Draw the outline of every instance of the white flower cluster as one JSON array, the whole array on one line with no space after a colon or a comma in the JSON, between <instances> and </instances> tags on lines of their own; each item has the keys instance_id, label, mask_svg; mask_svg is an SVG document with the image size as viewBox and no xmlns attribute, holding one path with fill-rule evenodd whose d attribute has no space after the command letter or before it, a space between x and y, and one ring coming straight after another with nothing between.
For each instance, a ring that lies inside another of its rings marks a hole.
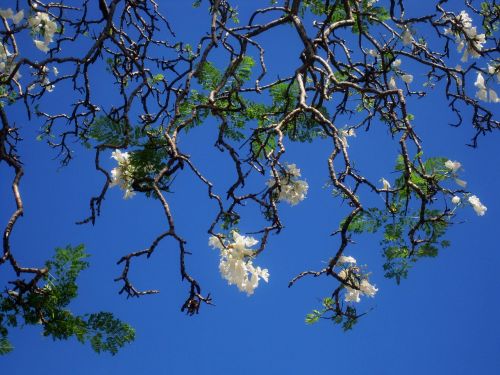
<instances>
[{"instance_id":1,"label":"white flower cluster","mask_svg":"<svg viewBox=\"0 0 500 375\"><path fill-rule=\"evenodd\" d=\"M473 195L468 197L468 201L478 216L484 216L488 208L482 204L477 196ZM461 167L461 162L449 160L445 162L445 167L450 170L453 175L456 175L456 173ZM462 200L459 196L453 196L452 200L451 200L453 204L458 205L460 204ZM466 182L455 177L455 181L459 186L466 187Z\"/></svg>"},{"instance_id":2,"label":"white flower cluster","mask_svg":"<svg viewBox=\"0 0 500 375\"><path fill-rule=\"evenodd\" d=\"M287 202L293 206L305 199L308 189L308 185L306 181L298 179L301 177L300 169L297 168L295 164L288 164L286 167L286 173L280 173L279 177L280 181L280 186L278 200ZM276 180L272 178L267 181L267 186L270 187L274 186Z\"/></svg>"},{"instance_id":3,"label":"white flower cluster","mask_svg":"<svg viewBox=\"0 0 500 375\"><path fill-rule=\"evenodd\" d=\"M478 216L484 216L485 212L487 211L487 207L482 204L477 196L473 195L468 198L468 201L471 205Z\"/></svg>"},{"instance_id":4,"label":"white flower cluster","mask_svg":"<svg viewBox=\"0 0 500 375\"><path fill-rule=\"evenodd\" d=\"M409 84L413 82L414 76L410 74L405 73L399 69L402 63L401 59L396 59L392 62L391 66L397 73L403 81L407 84ZM397 87L396 82L394 76L391 76L388 85L390 89L396 89Z\"/></svg>"},{"instance_id":5,"label":"white flower cluster","mask_svg":"<svg viewBox=\"0 0 500 375\"><path fill-rule=\"evenodd\" d=\"M34 33L43 35L43 40L39 40L35 39L34 42L37 48L41 51L45 53L49 51L49 44L53 41L53 37L57 30L57 25L50 17L47 13L37 12L33 17L28 18L28 23Z\"/></svg>"},{"instance_id":6,"label":"white flower cluster","mask_svg":"<svg viewBox=\"0 0 500 375\"><path fill-rule=\"evenodd\" d=\"M493 89L489 89L486 87L485 80L481 72L478 72L476 81L473 85L477 88L476 97L481 100L487 102L499 103L500 99L497 94Z\"/></svg>"},{"instance_id":7,"label":"white flower cluster","mask_svg":"<svg viewBox=\"0 0 500 375\"><path fill-rule=\"evenodd\" d=\"M0 42L0 74L10 74L12 70L12 55L9 51L7 47ZM18 72L16 76L19 76Z\"/></svg>"},{"instance_id":8,"label":"white flower cluster","mask_svg":"<svg viewBox=\"0 0 500 375\"><path fill-rule=\"evenodd\" d=\"M461 11L459 15L454 18L454 23L460 25L460 29L464 34L465 38L462 38L459 31L454 32L450 29L445 29L445 34L454 34L458 52L464 51L461 60L462 62L466 62L470 56L477 58L482 55L477 51L483 50L483 45L486 43L485 34L478 34L476 27L472 26L472 20L466 11Z\"/></svg>"},{"instance_id":9,"label":"white flower cluster","mask_svg":"<svg viewBox=\"0 0 500 375\"><path fill-rule=\"evenodd\" d=\"M231 243L227 239L222 241L216 236L209 237L209 246L215 249L219 249L221 258L219 265L220 272L223 278L228 281L228 285L236 285L241 292L246 292L248 296L252 295L259 284L261 278L267 283L269 279L269 273L267 269L262 269L253 265L252 258L254 251L250 248L259 242L252 237L243 236L233 230L231 233L232 239Z\"/></svg>"},{"instance_id":10,"label":"white flower cluster","mask_svg":"<svg viewBox=\"0 0 500 375\"><path fill-rule=\"evenodd\" d=\"M6 74L10 74L12 70L13 66L12 61L12 55L9 51L6 45L5 45L0 42L0 74L4 73ZM0 9L0 16L7 20L10 19L16 26L23 19L24 15L24 11L22 10L14 14L13 9L9 8L7 9ZM20 74L16 73L15 79L20 78Z\"/></svg>"},{"instance_id":11,"label":"white flower cluster","mask_svg":"<svg viewBox=\"0 0 500 375\"><path fill-rule=\"evenodd\" d=\"M360 303L360 296L374 297L378 290L375 286L370 283L365 275L360 275L360 269L356 265L356 260L351 256L341 256L336 264L340 266L346 267L338 272L338 276L344 281L353 286L344 285L346 290L345 297L345 302L353 302Z\"/></svg>"},{"instance_id":12,"label":"white flower cluster","mask_svg":"<svg viewBox=\"0 0 500 375\"><path fill-rule=\"evenodd\" d=\"M130 155L126 152L122 152L119 150L115 150L111 157L117 161L118 166L114 168L111 172L111 176L112 180L110 187L119 186L124 192L123 198L126 199L132 198L136 194L132 188L133 178L133 168L129 161Z\"/></svg>"}]
</instances>

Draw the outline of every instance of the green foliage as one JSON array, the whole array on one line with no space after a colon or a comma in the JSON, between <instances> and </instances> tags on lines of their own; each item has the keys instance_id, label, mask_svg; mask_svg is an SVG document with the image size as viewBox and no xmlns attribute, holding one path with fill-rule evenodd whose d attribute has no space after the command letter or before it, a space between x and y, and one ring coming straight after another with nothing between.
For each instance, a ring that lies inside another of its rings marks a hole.
<instances>
[{"instance_id":1,"label":"green foliage","mask_svg":"<svg viewBox=\"0 0 500 375\"><path fill-rule=\"evenodd\" d=\"M251 76L253 66L255 65L255 62L253 58L249 56L244 56L237 69L235 74L239 81L240 81L244 82L249 80Z\"/></svg>"},{"instance_id":2,"label":"green foliage","mask_svg":"<svg viewBox=\"0 0 500 375\"><path fill-rule=\"evenodd\" d=\"M114 355L116 354L121 347L135 339L135 330L130 326L117 319L110 312L99 312L88 317L87 324L91 345L94 350L98 353L105 352L109 352Z\"/></svg>"},{"instance_id":3,"label":"green foliage","mask_svg":"<svg viewBox=\"0 0 500 375\"><path fill-rule=\"evenodd\" d=\"M270 90L270 94L272 99L272 103L271 107L267 109L267 112L276 115L268 117L270 123L276 123L281 119L279 115L287 113L297 106L299 91L298 83L294 82L290 84L282 83L273 86ZM314 120L312 113L300 113L299 115L290 120L282 130L289 139L293 141L304 142L310 142L319 137L324 137L323 131L318 122ZM325 107L317 108L326 118L330 117Z\"/></svg>"},{"instance_id":4,"label":"green foliage","mask_svg":"<svg viewBox=\"0 0 500 375\"><path fill-rule=\"evenodd\" d=\"M365 209L361 211L353 218L348 227L348 232L353 234L374 233L382 229L382 238L380 243L385 261L384 268L386 277L395 279L398 284L406 277L413 264L422 258L438 256L439 249L449 247L449 242L443 239L450 224L450 216L441 210L427 208L421 213L421 197L406 184L407 179L413 183L423 192L428 203L432 203L434 195L438 192L438 183L453 177L445 166L446 158L434 157L420 163L415 162L410 169L410 174L408 178L403 158L399 156L396 163L395 170L401 174L395 181L396 192L391 194L385 210L374 208ZM345 223L345 218L340 224L341 229ZM411 205L412 200L417 202L415 206ZM410 233L415 241L412 243ZM422 156L417 154L416 159Z\"/></svg>"},{"instance_id":5,"label":"green foliage","mask_svg":"<svg viewBox=\"0 0 500 375\"><path fill-rule=\"evenodd\" d=\"M357 322L359 317L357 314L356 308L352 306L347 306L343 312L332 297L325 297L322 302L322 306L321 310L314 309L311 313L307 314L305 320L306 324L313 324L319 321L319 319L326 319L330 320L335 324L341 325L344 331L351 330Z\"/></svg>"},{"instance_id":6,"label":"green foliage","mask_svg":"<svg viewBox=\"0 0 500 375\"><path fill-rule=\"evenodd\" d=\"M118 146L126 143L135 144L139 143L139 139L145 135L140 127L131 128L124 123L124 121L116 121L106 116L102 116L95 119L92 123L88 125L88 130L86 133L82 133L81 137L82 141L86 147L91 147L90 143L88 143L89 138L96 141L100 144L105 144Z\"/></svg>"},{"instance_id":7,"label":"green foliage","mask_svg":"<svg viewBox=\"0 0 500 375\"><path fill-rule=\"evenodd\" d=\"M114 355L124 345L134 340L135 330L128 325L113 317L112 313L102 312L91 314L75 315L68 309L68 305L78 294L78 288L76 280L81 271L89 267L88 258L83 245L73 247L57 248L54 257L46 263L45 285L41 287L21 288L17 290L9 290L0 296L0 354L5 354L11 351L12 347L7 338L8 334L8 327L14 327L29 325L40 325L44 336L50 337L54 340L65 340L74 336L81 343L90 342L92 348L98 353L106 351Z\"/></svg>"},{"instance_id":8,"label":"green foliage","mask_svg":"<svg viewBox=\"0 0 500 375\"><path fill-rule=\"evenodd\" d=\"M357 215L353 218L348 227L348 231L354 233L359 234L365 232L371 233L375 233L380 227L385 220L385 217L380 209L376 208L368 208L370 209L360 211ZM340 222L340 229L344 226L346 218Z\"/></svg>"},{"instance_id":9,"label":"green foliage","mask_svg":"<svg viewBox=\"0 0 500 375\"><path fill-rule=\"evenodd\" d=\"M0 340L0 355L4 355L9 353L10 352L14 349L10 342L8 341L6 337L1 337Z\"/></svg>"},{"instance_id":10,"label":"green foliage","mask_svg":"<svg viewBox=\"0 0 500 375\"><path fill-rule=\"evenodd\" d=\"M222 76L220 72L214 65L214 64L208 61L204 61L200 66L197 71L195 77L197 78L198 82L204 89L208 90L212 90L216 88L220 81Z\"/></svg>"},{"instance_id":11,"label":"green foliage","mask_svg":"<svg viewBox=\"0 0 500 375\"><path fill-rule=\"evenodd\" d=\"M481 9L480 13L483 17L483 21L482 24L485 31L486 36L491 36L499 30L500 22L500 5L493 3L484 1L480 3Z\"/></svg>"}]
</instances>

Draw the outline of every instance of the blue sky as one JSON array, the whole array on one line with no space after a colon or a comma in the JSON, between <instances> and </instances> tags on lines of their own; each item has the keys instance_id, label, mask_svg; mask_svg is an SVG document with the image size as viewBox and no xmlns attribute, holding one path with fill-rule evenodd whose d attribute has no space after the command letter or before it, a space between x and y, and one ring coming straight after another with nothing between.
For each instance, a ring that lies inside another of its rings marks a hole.
<instances>
[{"instance_id":1,"label":"blue sky","mask_svg":"<svg viewBox=\"0 0 500 375\"><path fill-rule=\"evenodd\" d=\"M25 139L19 148L26 170L22 188L26 211L11 239L18 259L26 264L42 264L57 246L84 243L91 254L91 268L80 277L80 295L71 307L76 312L111 311L137 329L137 340L115 356L99 355L74 340L55 342L43 336L37 327L11 331L14 353L0 359L1 374L115 374L289 374L343 373L379 375L415 374L494 374L500 370L500 326L495 316L500 308L498 268L500 261L498 239L500 170L499 135L494 133L481 138L478 150L466 146L474 132L467 122L457 129L447 125L454 119L447 109L442 94L434 93L423 99L410 102L415 128L422 138L427 156L443 156L462 162L468 187L489 208L485 217L477 217L470 208L463 209L447 236L452 245L434 259L420 261L400 286L384 278L378 237L360 236L348 252L372 270L371 280L380 288L376 298L363 300L361 309L374 309L350 332L345 333L327 321L311 326L305 325L304 318L333 287L328 279L304 279L288 290L287 282L304 269L320 269L336 249L338 239L329 235L348 211L324 186L327 179L326 158L330 150L327 142L319 141L313 144L289 144L284 160L297 163L310 186L307 200L292 208L282 205L282 218L286 227L279 236L272 236L266 250L254 263L270 269L270 284L261 284L253 296L248 297L227 284L218 273L218 253L207 246L207 229L217 207L207 199L205 188L186 172L177 176L174 193L168 195L179 232L189 240L188 249L194 254L187 259L189 270L206 291L214 296L215 307L202 306L199 316L187 317L179 311L187 291L179 276L177 248L173 242L164 241L149 260L141 259L133 264L132 275L138 287L161 289L159 295L127 300L117 294L120 286L112 281L122 271L115 263L123 254L146 247L164 229L165 220L158 204L139 196L125 202L118 188L111 189L104 204L103 213L94 227L73 225L88 214L88 200L100 187L103 178L93 170L93 156L75 144L75 159L68 167L60 169L53 152L43 143L35 140L40 123L35 119L29 123L19 107L13 113ZM374 126L368 134L361 132L349 142L352 157L370 178L390 177L398 147L382 126ZM214 181L227 182L234 173L220 153L212 147L216 138L214 122L207 122L190 133L181 144L197 165ZM200 36L209 24L204 8L193 11L189 2L168 1L162 5L179 39ZM268 39L268 65L292 70L298 60L298 49L289 38L290 31L285 25ZM11 173L3 164L0 168L0 196L9 198ZM109 91L104 72L95 71L101 83L96 94L105 100ZM0 207L0 219L5 223L14 205L3 198ZM251 210L241 226L250 232L257 215ZM56 99L68 93L62 86L51 93ZM242 2L240 8L243 14L252 2ZM46 104L54 109L60 102L48 100ZM3 272L0 282L9 277ZM110 159L106 167L114 168Z\"/></svg>"}]
</instances>

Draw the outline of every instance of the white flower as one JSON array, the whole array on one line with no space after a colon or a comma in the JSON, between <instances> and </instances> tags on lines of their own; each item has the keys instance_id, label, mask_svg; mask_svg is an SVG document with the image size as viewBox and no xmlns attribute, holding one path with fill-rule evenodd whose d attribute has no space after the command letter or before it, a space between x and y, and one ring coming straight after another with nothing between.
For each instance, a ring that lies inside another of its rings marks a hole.
<instances>
[{"instance_id":1,"label":"white flower","mask_svg":"<svg viewBox=\"0 0 500 375\"><path fill-rule=\"evenodd\" d=\"M0 16L9 19L7 18L12 18L14 15L13 10L10 8L6 9L0 9Z\"/></svg>"},{"instance_id":2,"label":"white flower","mask_svg":"<svg viewBox=\"0 0 500 375\"><path fill-rule=\"evenodd\" d=\"M444 163L445 167L450 170L454 173L461 168L461 163L457 161L453 161L449 160Z\"/></svg>"},{"instance_id":3,"label":"white flower","mask_svg":"<svg viewBox=\"0 0 500 375\"><path fill-rule=\"evenodd\" d=\"M455 183L463 188L466 188L467 184L467 182L463 180L456 178L454 179Z\"/></svg>"},{"instance_id":4,"label":"white flower","mask_svg":"<svg viewBox=\"0 0 500 375\"><path fill-rule=\"evenodd\" d=\"M395 89L397 88L396 83L393 75L390 79L388 85L390 89Z\"/></svg>"},{"instance_id":5,"label":"white flower","mask_svg":"<svg viewBox=\"0 0 500 375\"><path fill-rule=\"evenodd\" d=\"M17 25L24 17L24 10L20 10L20 11L11 17L14 24Z\"/></svg>"},{"instance_id":6,"label":"white flower","mask_svg":"<svg viewBox=\"0 0 500 375\"><path fill-rule=\"evenodd\" d=\"M34 40L34 42L37 48L41 51L47 53L49 50L48 45L43 41L38 40Z\"/></svg>"},{"instance_id":7,"label":"white flower","mask_svg":"<svg viewBox=\"0 0 500 375\"><path fill-rule=\"evenodd\" d=\"M403 44L406 45L408 45L412 43L413 39L412 35L409 29L405 27L404 31L402 35Z\"/></svg>"},{"instance_id":8,"label":"white flower","mask_svg":"<svg viewBox=\"0 0 500 375\"><path fill-rule=\"evenodd\" d=\"M55 66L51 69L53 70L53 74L56 76L58 76L59 72L57 67Z\"/></svg>"},{"instance_id":9,"label":"white flower","mask_svg":"<svg viewBox=\"0 0 500 375\"><path fill-rule=\"evenodd\" d=\"M129 157L129 153L125 152L122 152L118 149L112 152L111 157L111 158L115 159L118 163L124 163L128 161Z\"/></svg>"},{"instance_id":10,"label":"white flower","mask_svg":"<svg viewBox=\"0 0 500 375\"><path fill-rule=\"evenodd\" d=\"M378 57L379 55L378 51L377 51L373 49L369 49L368 52L369 55L373 57Z\"/></svg>"},{"instance_id":11,"label":"white flower","mask_svg":"<svg viewBox=\"0 0 500 375\"><path fill-rule=\"evenodd\" d=\"M125 191L123 199L129 199L133 197L134 195L135 197L136 192L130 189L125 189Z\"/></svg>"},{"instance_id":12,"label":"white flower","mask_svg":"<svg viewBox=\"0 0 500 375\"><path fill-rule=\"evenodd\" d=\"M349 128L351 129L341 129L339 132L339 137L341 141L345 146L345 147L349 147L347 140L347 137L356 137L356 133L354 128Z\"/></svg>"},{"instance_id":13,"label":"white flower","mask_svg":"<svg viewBox=\"0 0 500 375\"><path fill-rule=\"evenodd\" d=\"M459 204L461 200L460 197L456 196L454 196L451 201L452 201L453 204L457 205Z\"/></svg>"},{"instance_id":14,"label":"white flower","mask_svg":"<svg viewBox=\"0 0 500 375\"><path fill-rule=\"evenodd\" d=\"M387 190L391 188L391 186L389 182L384 178L381 178L380 181L381 182L383 186L381 190Z\"/></svg>"},{"instance_id":15,"label":"white flower","mask_svg":"<svg viewBox=\"0 0 500 375\"><path fill-rule=\"evenodd\" d=\"M343 256L343 255L339 257L337 264L339 265L347 263L354 264L356 264L356 259L351 256Z\"/></svg>"},{"instance_id":16,"label":"white flower","mask_svg":"<svg viewBox=\"0 0 500 375\"><path fill-rule=\"evenodd\" d=\"M456 18L462 25L465 28L471 28L472 26L472 20L466 11L462 10L460 13Z\"/></svg>"},{"instance_id":17,"label":"white flower","mask_svg":"<svg viewBox=\"0 0 500 375\"><path fill-rule=\"evenodd\" d=\"M492 65L488 64L488 73L491 75L496 75L497 81L500 82L500 67L497 65Z\"/></svg>"},{"instance_id":18,"label":"white flower","mask_svg":"<svg viewBox=\"0 0 500 375\"><path fill-rule=\"evenodd\" d=\"M393 61L392 66L394 68L399 68L402 62L401 59L397 59Z\"/></svg>"},{"instance_id":19,"label":"white flower","mask_svg":"<svg viewBox=\"0 0 500 375\"><path fill-rule=\"evenodd\" d=\"M476 93L476 97L481 100L484 101L488 101L488 93L486 89L479 89Z\"/></svg>"},{"instance_id":20,"label":"white flower","mask_svg":"<svg viewBox=\"0 0 500 375\"><path fill-rule=\"evenodd\" d=\"M295 164L288 164L286 167L286 173L280 173L279 176L280 185L275 190L278 194L277 200L288 202L292 207L305 199L308 189L308 185L306 181L297 179L301 176L300 170ZM272 178L267 181L267 186L271 187L275 185L275 179Z\"/></svg>"},{"instance_id":21,"label":"white flower","mask_svg":"<svg viewBox=\"0 0 500 375\"><path fill-rule=\"evenodd\" d=\"M126 152L122 152L118 150L113 151L111 157L117 161L118 166L111 170L111 180L110 187L119 186L124 192L123 199L130 199L136 194L132 187L133 181L133 167L130 163L130 155Z\"/></svg>"},{"instance_id":22,"label":"white flower","mask_svg":"<svg viewBox=\"0 0 500 375\"><path fill-rule=\"evenodd\" d=\"M268 283L269 277L269 273L267 269L263 269L259 267L255 267L251 259L255 251L249 248L259 242L255 238L240 235L235 231L231 231L233 242L226 240L221 241L218 237L212 235L209 239L209 246L220 250L220 257L219 270L223 278L228 281L228 285L236 285L240 291L245 292L249 295L253 294L256 287L258 287L259 281L261 279Z\"/></svg>"},{"instance_id":23,"label":"white flower","mask_svg":"<svg viewBox=\"0 0 500 375\"><path fill-rule=\"evenodd\" d=\"M363 279L360 284L360 291L365 295L373 298L376 293L378 290L375 286L370 284L366 279Z\"/></svg>"},{"instance_id":24,"label":"white flower","mask_svg":"<svg viewBox=\"0 0 500 375\"><path fill-rule=\"evenodd\" d=\"M401 76L402 79L405 83L410 84L413 80L413 75L407 74Z\"/></svg>"},{"instance_id":25,"label":"white flower","mask_svg":"<svg viewBox=\"0 0 500 375\"><path fill-rule=\"evenodd\" d=\"M475 80L474 86L478 88L479 90L483 89L484 90L486 89L485 82L483 75L482 76L481 72L478 72L477 75L476 82Z\"/></svg>"},{"instance_id":26,"label":"white flower","mask_svg":"<svg viewBox=\"0 0 500 375\"><path fill-rule=\"evenodd\" d=\"M489 101L495 103L496 103L500 102L500 98L499 100L497 93L492 89L490 89L488 90L489 96Z\"/></svg>"},{"instance_id":27,"label":"white flower","mask_svg":"<svg viewBox=\"0 0 500 375\"><path fill-rule=\"evenodd\" d=\"M361 295L364 295L370 297L374 297L378 289L374 285L370 284L366 278L362 278L360 282L359 268L353 266L347 269L343 269L338 273L338 277L350 285L344 285L346 292L344 298L346 302L354 302L359 303Z\"/></svg>"},{"instance_id":28,"label":"white flower","mask_svg":"<svg viewBox=\"0 0 500 375\"><path fill-rule=\"evenodd\" d=\"M346 285L346 289L345 300L347 302L354 302L359 303L360 301L360 290L354 289L347 286Z\"/></svg>"},{"instance_id":29,"label":"white flower","mask_svg":"<svg viewBox=\"0 0 500 375\"><path fill-rule=\"evenodd\" d=\"M468 198L469 203L472 205L472 206L474 210L478 216L484 216L485 212L487 211L487 207L482 204L477 196L473 195Z\"/></svg>"},{"instance_id":30,"label":"white flower","mask_svg":"<svg viewBox=\"0 0 500 375\"><path fill-rule=\"evenodd\" d=\"M489 101L494 103L498 103L500 101L496 93L492 88L488 90L485 84L485 80L481 72L478 72L477 75L476 81L474 85L478 90L476 93L476 97L481 100L484 101L488 101L488 95L489 97Z\"/></svg>"}]
</instances>

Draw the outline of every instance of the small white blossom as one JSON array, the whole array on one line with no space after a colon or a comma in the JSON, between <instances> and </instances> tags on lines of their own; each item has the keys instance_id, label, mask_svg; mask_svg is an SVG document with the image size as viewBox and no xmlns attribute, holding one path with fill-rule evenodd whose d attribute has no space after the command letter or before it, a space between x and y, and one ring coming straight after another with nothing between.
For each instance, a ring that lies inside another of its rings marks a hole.
<instances>
[{"instance_id":1,"label":"small white blossom","mask_svg":"<svg viewBox=\"0 0 500 375\"><path fill-rule=\"evenodd\" d=\"M19 24L22 19L24 18L24 10L20 10L19 12L14 15L13 14L12 20L15 25Z\"/></svg>"},{"instance_id":2,"label":"small white blossom","mask_svg":"<svg viewBox=\"0 0 500 375\"><path fill-rule=\"evenodd\" d=\"M354 128L349 128L351 129L343 129L339 130L339 137L341 141L345 146L345 147L349 147L347 140L348 137L356 137L356 133Z\"/></svg>"},{"instance_id":3,"label":"small white blossom","mask_svg":"<svg viewBox=\"0 0 500 375\"><path fill-rule=\"evenodd\" d=\"M463 180L456 178L454 179L456 180L454 180L456 184L463 188L466 188L467 184L467 182Z\"/></svg>"},{"instance_id":4,"label":"small white blossom","mask_svg":"<svg viewBox=\"0 0 500 375\"><path fill-rule=\"evenodd\" d=\"M35 46L41 51L47 53L49 50L49 48L47 44L43 41L38 40L34 40Z\"/></svg>"},{"instance_id":5,"label":"small white blossom","mask_svg":"<svg viewBox=\"0 0 500 375\"><path fill-rule=\"evenodd\" d=\"M449 160L444 163L445 167L450 170L454 173L458 171L461 167L461 163L457 161L453 161Z\"/></svg>"},{"instance_id":6,"label":"small white blossom","mask_svg":"<svg viewBox=\"0 0 500 375\"><path fill-rule=\"evenodd\" d=\"M55 66L51 69L53 70L53 74L56 76L58 76L59 72L57 67Z\"/></svg>"},{"instance_id":7,"label":"small white blossom","mask_svg":"<svg viewBox=\"0 0 500 375\"><path fill-rule=\"evenodd\" d=\"M0 16L9 19L7 18L12 18L14 14L12 9L10 8L6 9L0 9Z\"/></svg>"},{"instance_id":8,"label":"small white blossom","mask_svg":"<svg viewBox=\"0 0 500 375\"><path fill-rule=\"evenodd\" d=\"M402 35L403 44L406 45L408 45L412 43L413 39L413 37L409 29L405 27L405 28Z\"/></svg>"},{"instance_id":9,"label":"small white blossom","mask_svg":"<svg viewBox=\"0 0 500 375\"><path fill-rule=\"evenodd\" d=\"M499 100L497 93L492 89L489 89L488 91L489 97L489 101L493 103L496 103L500 102L500 98Z\"/></svg>"},{"instance_id":10,"label":"small white blossom","mask_svg":"<svg viewBox=\"0 0 500 375\"><path fill-rule=\"evenodd\" d=\"M488 64L488 73L491 75L495 75L497 79L498 82L500 82L500 67L497 65L492 65Z\"/></svg>"},{"instance_id":11,"label":"small white blossom","mask_svg":"<svg viewBox=\"0 0 500 375\"><path fill-rule=\"evenodd\" d=\"M484 102L488 101L488 93L486 89L480 89L476 92L476 96L479 100L486 101Z\"/></svg>"},{"instance_id":12,"label":"small white blossom","mask_svg":"<svg viewBox=\"0 0 500 375\"><path fill-rule=\"evenodd\" d=\"M383 185L382 190L389 190L391 187L390 183L384 178L381 178L380 181L382 184Z\"/></svg>"},{"instance_id":13,"label":"small white blossom","mask_svg":"<svg viewBox=\"0 0 500 375\"><path fill-rule=\"evenodd\" d=\"M356 259L351 256L343 256L343 255L339 257L337 264L341 265L342 264L348 263L352 264L356 264Z\"/></svg>"},{"instance_id":14,"label":"small white blossom","mask_svg":"<svg viewBox=\"0 0 500 375\"><path fill-rule=\"evenodd\" d=\"M482 204L477 196L473 195L468 198L469 203L472 205L472 206L474 210L478 216L484 216L487 210L487 207Z\"/></svg>"},{"instance_id":15,"label":"small white blossom","mask_svg":"<svg viewBox=\"0 0 500 375\"><path fill-rule=\"evenodd\" d=\"M483 75L480 73L482 72L478 72L477 75L476 82L475 80L474 86L478 88L479 89L486 89L485 82Z\"/></svg>"},{"instance_id":16,"label":"small white blossom","mask_svg":"<svg viewBox=\"0 0 500 375\"><path fill-rule=\"evenodd\" d=\"M365 279L363 279L360 284L360 291L365 295L373 298L376 293L378 290L375 286L371 284Z\"/></svg>"},{"instance_id":17,"label":"small white blossom","mask_svg":"<svg viewBox=\"0 0 500 375\"><path fill-rule=\"evenodd\" d=\"M413 80L413 75L407 74L401 76L402 79L405 83L410 84Z\"/></svg>"},{"instance_id":18,"label":"small white blossom","mask_svg":"<svg viewBox=\"0 0 500 375\"><path fill-rule=\"evenodd\" d=\"M10 8L6 9L0 9L0 16L5 18L7 19L11 19L16 26L24 17L24 10L20 10L20 11L14 14L13 10Z\"/></svg>"},{"instance_id":19,"label":"small white blossom","mask_svg":"<svg viewBox=\"0 0 500 375\"><path fill-rule=\"evenodd\" d=\"M395 59L392 64L392 67L395 68L399 68L402 62L401 59Z\"/></svg>"},{"instance_id":20,"label":"small white blossom","mask_svg":"<svg viewBox=\"0 0 500 375\"><path fill-rule=\"evenodd\" d=\"M360 290L354 289L347 286L346 285L346 289L345 300L347 302L354 302L359 303L360 301Z\"/></svg>"},{"instance_id":21,"label":"small white blossom","mask_svg":"<svg viewBox=\"0 0 500 375\"><path fill-rule=\"evenodd\" d=\"M388 85L390 89L395 89L397 88L396 83L394 77L395 76L391 76L390 81L389 79Z\"/></svg>"},{"instance_id":22,"label":"small white blossom","mask_svg":"<svg viewBox=\"0 0 500 375\"><path fill-rule=\"evenodd\" d=\"M453 204L457 205L459 204L461 200L460 197L456 196L454 196L451 201L452 201Z\"/></svg>"}]
</instances>

